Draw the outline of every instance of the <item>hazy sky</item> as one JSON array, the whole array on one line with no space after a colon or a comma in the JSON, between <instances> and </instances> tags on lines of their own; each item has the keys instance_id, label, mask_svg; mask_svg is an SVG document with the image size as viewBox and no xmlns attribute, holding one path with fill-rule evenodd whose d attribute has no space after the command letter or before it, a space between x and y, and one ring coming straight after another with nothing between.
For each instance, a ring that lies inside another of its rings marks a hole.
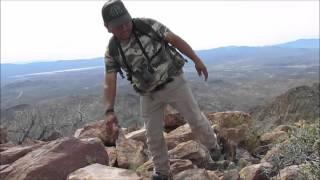
<instances>
[{"instance_id":1,"label":"hazy sky","mask_svg":"<svg viewBox=\"0 0 320 180\"><path fill-rule=\"evenodd\" d=\"M195 50L213 48L230 45L238 45L257 46L275 44L303 38L319 38L319 1L291 1L287 0L281 1L231 1L227 2L219 1L181 1L170 1L166 0L158 1L131 1L124 1L129 11L133 17L147 17L156 19L166 25L175 33L179 35L189 43ZM80 1L1 1L1 63L23 62L90 58L103 56L108 41L111 35L104 28L101 16L101 8L105 1Z\"/></svg>"}]
</instances>

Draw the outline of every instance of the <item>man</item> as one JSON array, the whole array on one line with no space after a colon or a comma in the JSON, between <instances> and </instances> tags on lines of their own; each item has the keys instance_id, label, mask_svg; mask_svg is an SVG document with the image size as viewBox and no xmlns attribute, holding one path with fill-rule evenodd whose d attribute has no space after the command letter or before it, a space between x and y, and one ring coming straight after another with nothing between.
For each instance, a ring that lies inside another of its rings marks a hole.
<instances>
[{"instance_id":1,"label":"man","mask_svg":"<svg viewBox=\"0 0 320 180\"><path fill-rule=\"evenodd\" d=\"M220 149L217 143L216 137L207 119L201 112L184 77L182 68L185 62L184 58L174 49L176 48L192 60L199 75L204 77L207 81L208 75L206 67L200 59L186 42L162 24L152 19L141 18L133 19L123 4L120 0L110 0L102 7L102 13L104 24L107 30L114 35L110 40L105 56L105 62L106 68L104 93L105 97L106 107L105 116L107 127L111 126L118 123L114 110L114 106L116 94L116 84L118 71L122 76L122 70L126 71L128 80L131 81L134 88L140 95L141 114L145 124L148 147L151 153L154 166L154 173L150 179L156 180L169 179L170 171L167 147L163 135L163 129L164 109L166 104L169 104L179 111L189 124L194 134L202 144L206 146L212 154L214 160L220 155Z\"/></svg>"}]
</instances>

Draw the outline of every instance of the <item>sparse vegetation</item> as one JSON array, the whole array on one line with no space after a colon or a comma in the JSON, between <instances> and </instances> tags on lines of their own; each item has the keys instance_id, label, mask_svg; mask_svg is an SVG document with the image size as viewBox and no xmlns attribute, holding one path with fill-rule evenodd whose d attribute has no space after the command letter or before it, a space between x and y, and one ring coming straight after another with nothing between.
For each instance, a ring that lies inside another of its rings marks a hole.
<instances>
[{"instance_id":1,"label":"sparse vegetation","mask_svg":"<svg viewBox=\"0 0 320 180\"><path fill-rule=\"evenodd\" d=\"M319 150L320 124L319 126L320 120L318 119L315 123L311 124L305 124L302 128L297 128L290 132L290 136L289 143L284 143L280 145L280 149L279 153L274 155L272 159L273 169L272 174L278 174L280 170L287 166L294 165L299 165L300 169L300 173L306 178L312 180L316 180L320 179L320 161Z\"/></svg>"}]
</instances>

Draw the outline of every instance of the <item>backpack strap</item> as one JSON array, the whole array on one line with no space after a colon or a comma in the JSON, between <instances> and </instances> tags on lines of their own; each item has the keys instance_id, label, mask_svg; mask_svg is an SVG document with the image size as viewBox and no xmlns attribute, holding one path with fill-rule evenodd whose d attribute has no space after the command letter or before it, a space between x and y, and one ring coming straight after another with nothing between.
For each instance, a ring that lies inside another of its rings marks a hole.
<instances>
[{"instance_id":1,"label":"backpack strap","mask_svg":"<svg viewBox=\"0 0 320 180\"><path fill-rule=\"evenodd\" d=\"M149 37L154 40L161 42L165 40L151 27L151 26L140 19L138 18L133 18L133 26L134 30L138 31L140 33ZM152 35L150 37L149 33L150 31Z\"/></svg>"},{"instance_id":2,"label":"backpack strap","mask_svg":"<svg viewBox=\"0 0 320 180\"><path fill-rule=\"evenodd\" d=\"M119 56L119 51L120 53L120 54L123 60L125 65L129 72L131 70L128 66L128 64L126 62L126 57L125 57L121 47L117 39L113 36L112 36L109 42L108 49L109 49L109 53L112 58ZM124 78L123 71L122 73L121 67L119 71L119 72L122 78ZM116 61L115 61L119 66L120 68L120 63Z\"/></svg>"}]
</instances>

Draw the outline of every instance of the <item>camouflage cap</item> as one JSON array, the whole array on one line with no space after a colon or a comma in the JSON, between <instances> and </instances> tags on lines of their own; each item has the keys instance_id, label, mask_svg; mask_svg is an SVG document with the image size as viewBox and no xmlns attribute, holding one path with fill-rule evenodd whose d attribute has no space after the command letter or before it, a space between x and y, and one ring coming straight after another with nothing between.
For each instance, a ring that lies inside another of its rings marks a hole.
<instances>
[{"instance_id":1,"label":"camouflage cap","mask_svg":"<svg viewBox=\"0 0 320 180\"><path fill-rule=\"evenodd\" d=\"M102 9L102 15L104 22L104 24L105 26L114 27L118 26L126 22L131 21L132 18L131 17L121 0L109 0L109 1L105 3Z\"/></svg>"}]
</instances>

